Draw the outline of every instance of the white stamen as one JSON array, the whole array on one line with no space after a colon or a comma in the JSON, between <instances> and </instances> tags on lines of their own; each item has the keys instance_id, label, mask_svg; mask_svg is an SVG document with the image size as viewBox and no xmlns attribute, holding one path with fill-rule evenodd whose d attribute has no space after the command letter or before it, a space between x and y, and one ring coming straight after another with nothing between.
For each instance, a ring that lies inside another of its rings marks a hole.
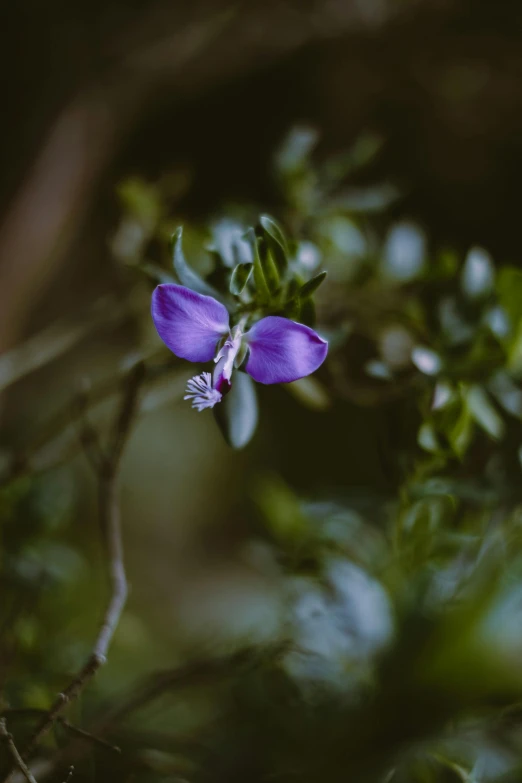
<instances>
[{"instance_id":1,"label":"white stamen","mask_svg":"<svg viewBox=\"0 0 522 783\"><path fill-rule=\"evenodd\" d=\"M221 401L222 395L217 389L213 388L211 374L208 372L203 372L200 376L195 376L188 381L184 398L186 400L191 400L193 409L194 408L200 412L208 408L213 408L215 404Z\"/></svg>"}]
</instances>

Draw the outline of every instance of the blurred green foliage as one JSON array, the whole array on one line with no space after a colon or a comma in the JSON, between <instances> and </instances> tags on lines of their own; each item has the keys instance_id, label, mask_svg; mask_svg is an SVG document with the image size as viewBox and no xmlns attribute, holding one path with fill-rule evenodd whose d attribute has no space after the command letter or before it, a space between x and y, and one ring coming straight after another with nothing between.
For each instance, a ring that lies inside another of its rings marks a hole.
<instances>
[{"instance_id":1,"label":"blurred green foliage","mask_svg":"<svg viewBox=\"0 0 522 783\"><path fill-rule=\"evenodd\" d=\"M302 461L322 480L299 493L274 462L238 481L250 567L261 573L269 589L245 610L255 618L256 631L239 641L232 633L225 647L165 650L162 641L142 635L132 606L124 617L108 667L71 709L70 721L121 749L120 753L87 738L53 770L52 779L63 780L72 758L75 780L254 782L379 781L413 783L519 781L522 774L522 559L522 273L473 246L463 255L426 237L420 225L390 218L390 208L401 195L388 185L362 190L344 184L379 153L380 139L365 135L347 152L322 164L313 161L316 133L305 127L295 129L275 156L274 171L282 196L277 221L250 205L226 205L208 226L184 222L183 249L174 202L185 180L174 172L157 182L130 179L117 188L122 213L110 244L128 292L150 291L157 282L175 279L200 291L234 298L241 308L267 307L316 326L330 341L329 359L318 375L285 389L305 408L298 424ZM103 566L92 530L73 533L72 520L83 499L76 494L74 471L57 467L5 480L1 493L1 659L4 672L2 697L10 729L21 743L35 721L32 711L45 709L87 656L103 598ZM386 481L356 486L347 473L363 451L364 424L353 439L341 423L347 409L378 422L383 410L394 420L398 440L388 443ZM262 394L262 425L250 448L255 450L274 416L280 448L293 431L275 418L268 394ZM40 763L73 744L71 732L61 724L39 750ZM325 421L340 435L328 455L321 452L316 431ZM136 683L137 659L146 660L147 679ZM175 366L165 351L154 372ZM327 475L333 461L341 482ZM174 270L168 240L174 234Z\"/></svg>"}]
</instances>

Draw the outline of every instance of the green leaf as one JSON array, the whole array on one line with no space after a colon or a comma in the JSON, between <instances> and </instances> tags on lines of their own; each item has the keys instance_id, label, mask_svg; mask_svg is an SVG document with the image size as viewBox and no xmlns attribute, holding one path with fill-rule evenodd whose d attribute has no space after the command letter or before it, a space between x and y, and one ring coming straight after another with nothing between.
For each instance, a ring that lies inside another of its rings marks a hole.
<instances>
[{"instance_id":1,"label":"green leaf","mask_svg":"<svg viewBox=\"0 0 522 783\"><path fill-rule=\"evenodd\" d=\"M303 125L303 126L294 127L285 138L276 153L275 160L276 168L280 174L288 175L298 172L307 166L308 161L312 151L316 146L319 136L317 129L310 126Z\"/></svg>"},{"instance_id":2,"label":"green leaf","mask_svg":"<svg viewBox=\"0 0 522 783\"><path fill-rule=\"evenodd\" d=\"M253 273L255 285L258 297L261 302L266 302L270 301L271 295L265 276L259 252L256 236L254 230L251 228L247 231L246 236L252 247L254 261L253 262Z\"/></svg>"},{"instance_id":3,"label":"green leaf","mask_svg":"<svg viewBox=\"0 0 522 783\"><path fill-rule=\"evenodd\" d=\"M499 302L507 314L512 324L516 324L522 317L522 271L513 267L504 267L499 271L496 285Z\"/></svg>"},{"instance_id":4,"label":"green leaf","mask_svg":"<svg viewBox=\"0 0 522 783\"><path fill-rule=\"evenodd\" d=\"M211 227L212 235L212 243L206 248L210 251L216 254L219 258L221 263L232 269L239 263L250 263L252 259L251 249L243 236L245 229L240 223L232 219L226 218L222 218L214 222Z\"/></svg>"},{"instance_id":5,"label":"green leaf","mask_svg":"<svg viewBox=\"0 0 522 783\"><path fill-rule=\"evenodd\" d=\"M472 247L467 255L461 273L461 287L465 295L471 299L480 299L489 295L493 290L495 278L495 270L492 258L487 251L479 247Z\"/></svg>"},{"instance_id":6,"label":"green leaf","mask_svg":"<svg viewBox=\"0 0 522 783\"><path fill-rule=\"evenodd\" d=\"M240 449L246 446L251 439L256 429L258 418L258 408L257 397L254 383L247 373L238 372L234 374L231 390L214 409L214 416L227 443L234 449Z\"/></svg>"},{"instance_id":7,"label":"green leaf","mask_svg":"<svg viewBox=\"0 0 522 783\"><path fill-rule=\"evenodd\" d=\"M522 319L517 324L516 329L509 342L507 368L516 376L522 373Z\"/></svg>"},{"instance_id":8,"label":"green leaf","mask_svg":"<svg viewBox=\"0 0 522 783\"><path fill-rule=\"evenodd\" d=\"M298 297L295 297L287 302L284 307L284 316L291 320L299 321L300 317L301 309L301 303Z\"/></svg>"},{"instance_id":9,"label":"green leaf","mask_svg":"<svg viewBox=\"0 0 522 783\"><path fill-rule=\"evenodd\" d=\"M271 236L286 250L286 239L283 230L276 220L268 215L265 214L260 216L259 221L260 224L266 233Z\"/></svg>"},{"instance_id":10,"label":"green leaf","mask_svg":"<svg viewBox=\"0 0 522 783\"><path fill-rule=\"evenodd\" d=\"M287 302L289 302L297 298L298 293L303 284L303 280L294 276L289 282L287 288L286 294Z\"/></svg>"},{"instance_id":11,"label":"green leaf","mask_svg":"<svg viewBox=\"0 0 522 783\"><path fill-rule=\"evenodd\" d=\"M193 270L187 264L182 248L182 227L179 227L175 232L172 238L173 267L181 284L201 294L210 296L224 303L224 297L215 289L204 280Z\"/></svg>"},{"instance_id":12,"label":"green leaf","mask_svg":"<svg viewBox=\"0 0 522 783\"><path fill-rule=\"evenodd\" d=\"M448 439L454 451L460 459L463 457L470 443L473 434L474 424L473 418L467 405L463 405L461 412L455 424L447 434Z\"/></svg>"},{"instance_id":13,"label":"green leaf","mask_svg":"<svg viewBox=\"0 0 522 783\"><path fill-rule=\"evenodd\" d=\"M430 422L424 422L421 426L418 432L417 439L419 446L429 453L440 453L442 449L433 426Z\"/></svg>"},{"instance_id":14,"label":"green leaf","mask_svg":"<svg viewBox=\"0 0 522 783\"><path fill-rule=\"evenodd\" d=\"M327 271L323 271L318 274L305 283L302 287L299 292L299 296L301 299L305 299L311 296L319 287L326 278L327 276Z\"/></svg>"},{"instance_id":15,"label":"green leaf","mask_svg":"<svg viewBox=\"0 0 522 783\"><path fill-rule=\"evenodd\" d=\"M430 376L434 376L439 374L442 368L442 361L439 355L434 351L422 345L418 345L413 348L411 354L411 359L414 365L424 374Z\"/></svg>"},{"instance_id":16,"label":"green leaf","mask_svg":"<svg viewBox=\"0 0 522 783\"><path fill-rule=\"evenodd\" d=\"M239 263L234 269L232 273L229 287L232 294L238 296L241 294L247 284L252 273L253 267L253 263Z\"/></svg>"},{"instance_id":17,"label":"green leaf","mask_svg":"<svg viewBox=\"0 0 522 783\"><path fill-rule=\"evenodd\" d=\"M495 409L486 392L480 385L474 385L470 387L465 396L467 406L472 417L491 437L498 440L504 435L504 422Z\"/></svg>"},{"instance_id":18,"label":"green leaf","mask_svg":"<svg viewBox=\"0 0 522 783\"><path fill-rule=\"evenodd\" d=\"M261 215L259 222L263 230L263 234L268 248L280 272L284 272L288 265L288 249L286 239L282 229L274 219L267 215Z\"/></svg>"},{"instance_id":19,"label":"green leaf","mask_svg":"<svg viewBox=\"0 0 522 783\"><path fill-rule=\"evenodd\" d=\"M304 283L299 277L294 276L288 283L286 294L286 301L283 310L285 316L292 320L299 320L301 308L301 301L298 294L300 289Z\"/></svg>"},{"instance_id":20,"label":"green leaf","mask_svg":"<svg viewBox=\"0 0 522 783\"><path fill-rule=\"evenodd\" d=\"M273 259L272 252L264 245L263 240L259 240L259 244L261 252L260 255L264 276L271 294L277 293L280 287L280 277L278 269Z\"/></svg>"},{"instance_id":21,"label":"green leaf","mask_svg":"<svg viewBox=\"0 0 522 783\"><path fill-rule=\"evenodd\" d=\"M331 406L332 402L331 398L327 390L317 379L312 376L308 376L282 386L303 405L311 410L318 411L323 411L327 409Z\"/></svg>"}]
</instances>

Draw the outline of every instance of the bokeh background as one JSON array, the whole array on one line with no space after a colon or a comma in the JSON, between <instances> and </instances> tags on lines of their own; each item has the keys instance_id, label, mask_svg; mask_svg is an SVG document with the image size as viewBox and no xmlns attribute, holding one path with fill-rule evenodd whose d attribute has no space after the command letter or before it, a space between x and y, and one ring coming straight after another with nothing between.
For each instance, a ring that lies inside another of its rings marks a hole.
<instances>
[{"instance_id":1,"label":"bokeh background","mask_svg":"<svg viewBox=\"0 0 522 783\"><path fill-rule=\"evenodd\" d=\"M140 410L125 451L119 485L130 597L105 666L66 713L70 722L93 735L82 739L60 723L30 759L38 781L226 782L291 781L517 782L522 777L522 608L520 543L522 514L522 279L519 226L522 167L522 8L513 0L358 0L141 3L28 1L3 9L0 55L4 80L0 194L0 482L0 706L19 746L89 654L107 594L106 563L97 520L96 482L78 434L77 396L86 398L90 422L105 439L128 368L139 358L146 363ZM254 437L241 451L227 445L211 413L195 413L181 397L194 368L170 355L156 336L148 311L153 286L173 275L169 238L183 224L185 257L200 274L216 280L220 261L265 212L283 225L304 280L325 268L329 276L316 294L317 328L331 342L328 361L312 379L292 386L259 388L260 417ZM10 764L7 752L0 759L4 776Z\"/></svg>"}]
</instances>

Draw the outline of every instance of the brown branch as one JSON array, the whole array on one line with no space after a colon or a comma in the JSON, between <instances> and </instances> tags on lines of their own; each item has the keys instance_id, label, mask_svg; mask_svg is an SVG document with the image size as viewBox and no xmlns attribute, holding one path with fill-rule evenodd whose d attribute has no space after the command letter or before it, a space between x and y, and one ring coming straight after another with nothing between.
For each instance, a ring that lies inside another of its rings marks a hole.
<instances>
[{"instance_id":1,"label":"brown branch","mask_svg":"<svg viewBox=\"0 0 522 783\"><path fill-rule=\"evenodd\" d=\"M120 754L122 750L117 746L112 744L101 738L96 736L85 730L80 728L66 720L65 718L59 716L58 720L60 725L62 726L71 733L86 741L97 745L113 752Z\"/></svg>"},{"instance_id":2,"label":"brown branch","mask_svg":"<svg viewBox=\"0 0 522 783\"><path fill-rule=\"evenodd\" d=\"M256 658L251 649L247 648L209 660L196 660L169 670L158 672L146 679L136 691L130 694L118 704L109 709L104 710L103 716L93 722L91 729L95 734L102 734L125 717L149 704L169 692L181 690L210 681L215 681L228 674L237 674L238 667L251 663Z\"/></svg>"},{"instance_id":3,"label":"brown branch","mask_svg":"<svg viewBox=\"0 0 522 783\"><path fill-rule=\"evenodd\" d=\"M8 732L5 718L0 718L0 738L5 744L12 758L13 762L14 768L19 770L28 783L38 783L25 763L16 746L12 735Z\"/></svg>"},{"instance_id":4,"label":"brown branch","mask_svg":"<svg viewBox=\"0 0 522 783\"><path fill-rule=\"evenodd\" d=\"M69 732L87 741L100 746L117 753L121 753L121 749L113 744L110 743L100 737L94 735L90 732L75 725L70 722L62 716L59 716L56 722ZM40 708L8 708L2 711L4 722L7 717L29 717L42 718L48 716L48 711Z\"/></svg>"},{"instance_id":5,"label":"brown branch","mask_svg":"<svg viewBox=\"0 0 522 783\"><path fill-rule=\"evenodd\" d=\"M102 621L101 626L90 655L82 669L57 698L36 728L23 752L24 759L28 757L37 745L48 732L69 704L76 699L106 660L109 647L125 604L128 590L124 564L117 482L121 458L138 405L138 392L144 376L144 363L138 363L133 367L128 376L121 403L115 422L108 449L98 471L100 524L109 563L110 597ZM11 772L4 780L9 781L11 777Z\"/></svg>"},{"instance_id":6,"label":"brown branch","mask_svg":"<svg viewBox=\"0 0 522 783\"><path fill-rule=\"evenodd\" d=\"M248 648L214 659L196 660L169 670L158 672L148 678L132 693L111 707L102 708L89 727L89 732L97 736L104 734L128 716L168 693L177 692L186 688L197 686L209 681L213 682L229 675L237 675L238 667L255 666L259 659L255 650ZM85 754L85 743L78 741L62 751L53 758L44 763L41 774L45 778L55 774L65 766L79 760Z\"/></svg>"}]
</instances>

